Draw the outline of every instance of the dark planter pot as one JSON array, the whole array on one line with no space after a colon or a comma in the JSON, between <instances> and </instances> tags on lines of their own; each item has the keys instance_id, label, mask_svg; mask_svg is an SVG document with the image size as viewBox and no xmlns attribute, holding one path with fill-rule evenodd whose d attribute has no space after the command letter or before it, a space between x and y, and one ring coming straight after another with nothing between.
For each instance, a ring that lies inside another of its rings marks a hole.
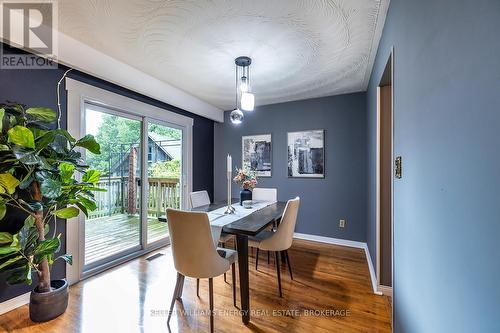
<instances>
[{"instance_id":1,"label":"dark planter pot","mask_svg":"<svg viewBox=\"0 0 500 333\"><path fill-rule=\"evenodd\" d=\"M35 322L45 322L55 318L64 313L68 304L69 292L67 280L64 279L60 280L54 280L50 282L53 289L49 292L42 293L38 292L36 288L31 292L29 310L31 320Z\"/></svg>"},{"instance_id":2,"label":"dark planter pot","mask_svg":"<svg viewBox=\"0 0 500 333\"><path fill-rule=\"evenodd\" d=\"M252 200L252 191L251 191L248 189L242 189L240 192L240 205L242 205L242 202L246 200Z\"/></svg>"}]
</instances>

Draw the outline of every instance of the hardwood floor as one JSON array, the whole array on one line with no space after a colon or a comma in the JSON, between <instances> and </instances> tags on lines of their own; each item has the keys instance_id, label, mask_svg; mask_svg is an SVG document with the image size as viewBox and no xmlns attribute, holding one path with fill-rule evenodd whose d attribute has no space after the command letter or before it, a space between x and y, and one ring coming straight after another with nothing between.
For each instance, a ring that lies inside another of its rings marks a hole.
<instances>
[{"instance_id":1,"label":"hardwood floor","mask_svg":"<svg viewBox=\"0 0 500 333\"><path fill-rule=\"evenodd\" d=\"M214 279L215 332L391 332L391 302L388 297L373 295L368 268L363 250L299 240L295 240L289 252L294 278L292 282L285 264L281 266L283 297L279 299L275 266L272 255L270 264L267 263L267 254L261 250L258 272L255 268L255 257L250 258L250 285L251 323L245 327L237 310L233 305L230 272L226 284L222 276ZM12 332L168 332L167 322L168 310L176 279L170 248L157 251L166 254L150 261L146 259L149 255L129 262L79 283L71 287L69 307L65 314L47 323L35 324L28 319L28 305L0 316L0 331ZM200 299L196 295L196 280L186 278L181 302L176 302L170 325L171 332L207 332L209 328L208 280L200 280Z\"/></svg>"}]
</instances>

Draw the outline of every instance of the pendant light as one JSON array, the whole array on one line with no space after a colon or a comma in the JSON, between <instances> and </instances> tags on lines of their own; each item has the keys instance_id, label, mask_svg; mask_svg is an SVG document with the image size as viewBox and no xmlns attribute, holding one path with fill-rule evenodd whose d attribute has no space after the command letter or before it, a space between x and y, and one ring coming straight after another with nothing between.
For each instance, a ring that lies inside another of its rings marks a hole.
<instances>
[{"instance_id":1,"label":"pendant light","mask_svg":"<svg viewBox=\"0 0 500 333\"><path fill-rule=\"evenodd\" d=\"M240 56L235 59L235 73L236 105L236 109L231 112L230 117L232 124L240 124L243 120L244 116L241 110L248 111L253 111L255 104L255 99L254 95L251 90L249 67L252 61L250 57L244 56Z\"/></svg>"}]
</instances>

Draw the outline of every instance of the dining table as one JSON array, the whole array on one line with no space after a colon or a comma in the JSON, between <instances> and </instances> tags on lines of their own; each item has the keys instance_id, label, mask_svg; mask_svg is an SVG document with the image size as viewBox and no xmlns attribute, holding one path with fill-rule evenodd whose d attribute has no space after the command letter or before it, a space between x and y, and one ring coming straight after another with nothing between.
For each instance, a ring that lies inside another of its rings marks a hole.
<instances>
[{"instance_id":1,"label":"dining table","mask_svg":"<svg viewBox=\"0 0 500 333\"><path fill-rule=\"evenodd\" d=\"M238 256L239 279L240 285L241 314L243 323L246 325L250 322L250 316L249 275L248 244L248 238L256 235L265 229L269 226L274 224L281 219L287 202L276 201L270 204L245 216L236 219L222 227L222 232L235 235L236 241L236 248ZM227 200L217 201L207 205L189 209L190 211L207 212L207 213L227 206ZM233 206L240 205L238 198L231 201ZM158 219L162 222L166 222L166 219L163 217Z\"/></svg>"}]
</instances>

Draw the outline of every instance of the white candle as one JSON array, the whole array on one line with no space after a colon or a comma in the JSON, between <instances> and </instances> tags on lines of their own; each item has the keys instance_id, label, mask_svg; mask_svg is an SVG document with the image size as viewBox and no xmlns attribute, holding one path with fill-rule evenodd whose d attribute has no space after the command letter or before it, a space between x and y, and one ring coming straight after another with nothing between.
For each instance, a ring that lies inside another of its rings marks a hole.
<instances>
[{"instance_id":1,"label":"white candle","mask_svg":"<svg viewBox=\"0 0 500 333\"><path fill-rule=\"evenodd\" d=\"M227 160L227 171L230 172L232 171L232 158L228 153Z\"/></svg>"}]
</instances>

